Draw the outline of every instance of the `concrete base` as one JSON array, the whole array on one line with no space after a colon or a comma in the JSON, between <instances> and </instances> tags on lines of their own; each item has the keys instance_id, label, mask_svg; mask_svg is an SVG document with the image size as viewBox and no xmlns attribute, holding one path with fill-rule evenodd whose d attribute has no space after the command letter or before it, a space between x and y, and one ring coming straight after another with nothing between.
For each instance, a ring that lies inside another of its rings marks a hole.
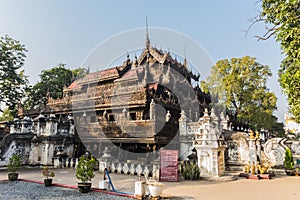
<instances>
[{"instance_id":1,"label":"concrete base","mask_svg":"<svg viewBox=\"0 0 300 200\"><path fill-rule=\"evenodd\" d=\"M145 182L141 181L136 181L135 184L135 193L134 195L135 197L140 199L141 198L145 195Z\"/></svg>"},{"instance_id":2,"label":"concrete base","mask_svg":"<svg viewBox=\"0 0 300 200\"><path fill-rule=\"evenodd\" d=\"M108 180L102 180L100 181L99 182L99 189L108 190L110 190L110 185Z\"/></svg>"},{"instance_id":3,"label":"concrete base","mask_svg":"<svg viewBox=\"0 0 300 200\"><path fill-rule=\"evenodd\" d=\"M248 178L249 176L249 174L247 173L241 173L240 172L239 177L243 177Z\"/></svg>"},{"instance_id":4,"label":"concrete base","mask_svg":"<svg viewBox=\"0 0 300 200\"><path fill-rule=\"evenodd\" d=\"M247 178L248 179L256 180L260 180L260 175L254 175L250 174Z\"/></svg>"},{"instance_id":5,"label":"concrete base","mask_svg":"<svg viewBox=\"0 0 300 200\"><path fill-rule=\"evenodd\" d=\"M244 177L248 179L258 180L262 179L269 180L276 175L274 174L259 174L257 175L245 173L241 173L240 172L239 177Z\"/></svg>"},{"instance_id":6,"label":"concrete base","mask_svg":"<svg viewBox=\"0 0 300 200\"><path fill-rule=\"evenodd\" d=\"M264 179L269 180L273 177L275 177L275 174L262 174L260 175L261 179Z\"/></svg>"}]
</instances>

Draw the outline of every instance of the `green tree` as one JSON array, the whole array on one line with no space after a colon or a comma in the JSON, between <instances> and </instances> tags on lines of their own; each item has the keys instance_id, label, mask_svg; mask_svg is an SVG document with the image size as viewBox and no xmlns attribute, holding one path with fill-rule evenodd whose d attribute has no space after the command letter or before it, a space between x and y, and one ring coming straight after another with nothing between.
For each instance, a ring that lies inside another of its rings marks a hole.
<instances>
[{"instance_id":1,"label":"green tree","mask_svg":"<svg viewBox=\"0 0 300 200\"><path fill-rule=\"evenodd\" d=\"M43 70L40 75L40 81L38 82L33 86L28 89L28 98L26 103L29 108L35 105L44 104L44 106L47 102L47 98L51 97L51 98L55 99L60 98L62 97L63 89L64 86L67 86L71 84L72 76L72 71L66 68L64 64L59 64L59 65L48 70Z\"/></svg>"},{"instance_id":2,"label":"green tree","mask_svg":"<svg viewBox=\"0 0 300 200\"><path fill-rule=\"evenodd\" d=\"M9 108L7 107L5 108L4 108L2 113L0 117L0 121L12 121L14 118L13 114Z\"/></svg>"},{"instance_id":3,"label":"green tree","mask_svg":"<svg viewBox=\"0 0 300 200\"><path fill-rule=\"evenodd\" d=\"M266 82L271 73L269 67L258 63L255 58L244 56L246 57L220 60L212 68L211 74L207 79L207 81L202 83L204 90L208 89L212 96L218 95L218 101L224 104L229 112L234 116L233 120L248 122L254 128L259 129L263 128L271 130L271 128L276 122L272 114L276 107L276 103L277 99L273 93L268 91L266 86Z\"/></svg>"},{"instance_id":4,"label":"green tree","mask_svg":"<svg viewBox=\"0 0 300 200\"><path fill-rule=\"evenodd\" d=\"M83 68L77 68L72 70L71 69L73 76L72 81L82 78L88 74L89 73L89 69Z\"/></svg>"},{"instance_id":5,"label":"green tree","mask_svg":"<svg viewBox=\"0 0 300 200\"><path fill-rule=\"evenodd\" d=\"M281 67L279 71L279 81L283 91L287 96L288 98L288 103L290 108L290 112L295 116L295 121L299 123L300 123L300 60L291 59L288 57L282 61Z\"/></svg>"},{"instance_id":6,"label":"green tree","mask_svg":"<svg viewBox=\"0 0 300 200\"><path fill-rule=\"evenodd\" d=\"M300 42L299 38L300 34L300 0L290 0L286 1L270 0L262 0L262 10L260 18L263 21L268 25L266 34L259 39L266 39L274 35L276 40L280 42L283 52L289 57L294 59L299 60L300 56Z\"/></svg>"},{"instance_id":7,"label":"green tree","mask_svg":"<svg viewBox=\"0 0 300 200\"><path fill-rule=\"evenodd\" d=\"M275 122L276 120L276 123L272 126L269 130L271 137L281 137L285 138L287 135L285 134L284 125L282 122L277 122L278 121L277 117L273 116Z\"/></svg>"},{"instance_id":8,"label":"green tree","mask_svg":"<svg viewBox=\"0 0 300 200\"><path fill-rule=\"evenodd\" d=\"M281 45L285 58L282 62L279 72L280 79L279 80L284 93L288 96L288 101L290 108L291 113L295 116L295 121L300 122L300 62L300 0L290 0L286 1L272 0L261 0L262 10L260 14L253 22L254 23L261 21L266 24L266 33L262 36L256 36L260 39L265 40L273 36Z\"/></svg>"},{"instance_id":9,"label":"green tree","mask_svg":"<svg viewBox=\"0 0 300 200\"><path fill-rule=\"evenodd\" d=\"M6 35L5 37L1 37L0 42L0 104L7 106L15 115L16 109L16 105L21 101L24 96L25 85L26 86L28 82L27 78L24 74L24 70L21 69L24 65L26 55L25 54L27 51L24 45L23 45L18 41ZM3 112L3 111L0 107L0 111Z\"/></svg>"},{"instance_id":10,"label":"green tree","mask_svg":"<svg viewBox=\"0 0 300 200\"><path fill-rule=\"evenodd\" d=\"M66 68L64 63L59 65L48 70L43 70L40 75L40 81L35 84L35 85L28 87L26 92L28 97L25 103L25 106L28 110L36 105L46 105L48 97L55 99L62 98L63 92L63 88L70 85L71 83L79 77L86 76L87 70L83 68L79 68L72 70Z\"/></svg>"}]
</instances>

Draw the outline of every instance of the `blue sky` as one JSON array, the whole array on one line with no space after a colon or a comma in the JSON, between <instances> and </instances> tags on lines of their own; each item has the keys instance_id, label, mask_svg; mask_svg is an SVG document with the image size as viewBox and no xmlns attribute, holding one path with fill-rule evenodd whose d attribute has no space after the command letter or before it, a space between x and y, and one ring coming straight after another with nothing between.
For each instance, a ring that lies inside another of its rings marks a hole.
<instances>
[{"instance_id":1,"label":"blue sky","mask_svg":"<svg viewBox=\"0 0 300 200\"><path fill-rule=\"evenodd\" d=\"M224 58L241 57L247 55L254 57L262 64L270 65L273 75L268 84L270 90L274 92L278 98L276 114L281 122L287 109L286 99L281 93L277 73L282 58L280 46L273 38L267 41L258 41L253 35L262 35L264 31L264 24L258 24L251 29L246 38L244 32L250 24L249 19L258 14L259 5L255 4L256 0L237 0L225 1L221 0L211 1L143 1L139 0L123 1L73 1L69 0L61 1L57 0L47 1L30 0L24 1L20 0L0 1L0 35L4 36L6 34L22 42L28 50L25 69L30 78L30 82L34 83L38 80L38 76L43 69L49 69L60 63L65 63L70 68L80 67L86 57L93 48L111 36L130 29L145 27L145 17L148 16L148 23L150 27L161 27L171 29L188 35L200 44L208 53L214 62Z\"/></svg>"}]
</instances>

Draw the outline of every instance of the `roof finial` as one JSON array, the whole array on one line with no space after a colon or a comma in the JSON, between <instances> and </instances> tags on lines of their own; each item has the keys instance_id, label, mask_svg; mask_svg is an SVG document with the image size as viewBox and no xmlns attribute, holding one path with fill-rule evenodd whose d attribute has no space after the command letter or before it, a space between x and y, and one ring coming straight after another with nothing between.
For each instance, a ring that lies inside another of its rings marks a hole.
<instances>
[{"instance_id":1,"label":"roof finial","mask_svg":"<svg viewBox=\"0 0 300 200\"><path fill-rule=\"evenodd\" d=\"M186 49L184 44L184 63L183 64L186 69L188 66L186 56Z\"/></svg>"},{"instance_id":2,"label":"roof finial","mask_svg":"<svg viewBox=\"0 0 300 200\"><path fill-rule=\"evenodd\" d=\"M150 42L148 29L147 16L146 17L146 47L148 50L150 46Z\"/></svg>"}]
</instances>

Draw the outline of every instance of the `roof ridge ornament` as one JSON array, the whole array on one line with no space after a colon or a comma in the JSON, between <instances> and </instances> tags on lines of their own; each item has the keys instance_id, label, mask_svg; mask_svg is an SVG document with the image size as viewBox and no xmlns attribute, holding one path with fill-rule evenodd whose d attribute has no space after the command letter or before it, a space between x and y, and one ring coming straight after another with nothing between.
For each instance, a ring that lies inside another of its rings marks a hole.
<instances>
[{"instance_id":1,"label":"roof ridge ornament","mask_svg":"<svg viewBox=\"0 0 300 200\"><path fill-rule=\"evenodd\" d=\"M146 17L146 49L148 49L149 51L150 45L149 32L148 28L147 15Z\"/></svg>"}]
</instances>

